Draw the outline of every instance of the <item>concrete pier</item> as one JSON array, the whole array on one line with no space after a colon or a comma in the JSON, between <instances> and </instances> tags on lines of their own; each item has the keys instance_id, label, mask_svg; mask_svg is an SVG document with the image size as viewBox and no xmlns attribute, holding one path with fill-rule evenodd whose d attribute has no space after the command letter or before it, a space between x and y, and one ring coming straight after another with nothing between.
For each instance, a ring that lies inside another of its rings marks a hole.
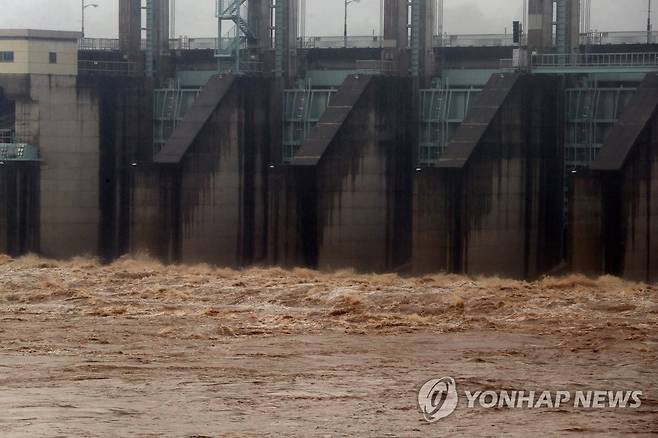
<instances>
[{"instance_id":1,"label":"concrete pier","mask_svg":"<svg viewBox=\"0 0 658 438\"><path fill-rule=\"evenodd\" d=\"M561 186L560 144L557 127L558 88L556 80L516 74L493 76L475 103L467 118L454 136L437 168L417 172L414 196L414 234L413 267L416 272L443 271L528 278L535 277L560 264L562 203L560 192L555 189Z\"/></svg>"},{"instance_id":2,"label":"concrete pier","mask_svg":"<svg viewBox=\"0 0 658 438\"><path fill-rule=\"evenodd\" d=\"M271 88L271 81L227 76L212 79L152 165L136 166L132 169L133 179L131 206L133 225L141 229L140 222L144 221L150 225L142 227L156 230L133 234L131 246L153 251L163 257L186 263L210 263L225 266L238 267L266 260L266 210L270 136L268 111Z\"/></svg>"},{"instance_id":3,"label":"concrete pier","mask_svg":"<svg viewBox=\"0 0 658 438\"><path fill-rule=\"evenodd\" d=\"M655 47L646 44L606 45L579 47L577 0L534 0L529 3L528 41L515 46L508 36L435 37L434 2L384 0L382 34L348 41L357 47L345 48L343 39L298 39L299 16L295 0L249 2L244 14L224 15L222 21L239 34L224 51L216 51L215 40L177 40L175 50L169 49L167 1L154 0L149 32L143 30L143 12L140 1L121 0L118 41L86 41L78 48L78 33L18 30L0 32L0 51L4 53L0 73L0 251L21 254L32 251L58 259L90 254L108 262L128 253L147 253L168 263L206 263L237 268L256 264L419 274L439 271L533 279L567 267L591 275L607 273L654 282L658 271L656 215L656 140L658 98ZM27 144L32 157L15 152ZM527 66L522 53L531 53Z\"/></svg>"},{"instance_id":4,"label":"concrete pier","mask_svg":"<svg viewBox=\"0 0 658 438\"><path fill-rule=\"evenodd\" d=\"M410 130L411 100L411 81L401 79L364 76L351 76L346 79L317 126L311 133L292 161L293 171L299 173L296 181L305 181L306 186L292 186L297 191L301 190L310 192L297 196L302 202L302 213L313 217L303 222L298 238L310 241L312 256L320 269L353 268L364 271L379 271L396 270L407 263L410 255L412 150L406 146L414 139Z\"/></svg>"},{"instance_id":5,"label":"concrete pier","mask_svg":"<svg viewBox=\"0 0 658 438\"><path fill-rule=\"evenodd\" d=\"M632 279L652 282L658 280L658 163L658 144L656 140L658 125L658 74L648 74L629 103L621 119L612 130L597 160L592 166L592 171L576 178L574 185L573 214L574 218L571 235L573 269L615 274ZM581 240L582 223L587 223L590 237Z\"/></svg>"}]
</instances>

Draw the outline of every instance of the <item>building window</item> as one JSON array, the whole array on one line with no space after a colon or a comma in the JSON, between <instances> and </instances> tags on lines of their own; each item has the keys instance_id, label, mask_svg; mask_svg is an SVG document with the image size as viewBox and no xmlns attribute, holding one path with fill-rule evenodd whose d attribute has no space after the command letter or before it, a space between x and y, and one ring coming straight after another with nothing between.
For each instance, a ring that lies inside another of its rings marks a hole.
<instances>
[{"instance_id":1,"label":"building window","mask_svg":"<svg viewBox=\"0 0 658 438\"><path fill-rule=\"evenodd\" d=\"M8 51L0 51L0 63L13 63L14 61L14 52Z\"/></svg>"},{"instance_id":2,"label":"building window","mask_svg":"<svg viewBox=\"0 0 658 438\"><path fill-rule=\"evenodd\" d=\"M49 63L52 64L57 64L57 53L55 52L49 52Z\"/></svg>"}]
</instances>

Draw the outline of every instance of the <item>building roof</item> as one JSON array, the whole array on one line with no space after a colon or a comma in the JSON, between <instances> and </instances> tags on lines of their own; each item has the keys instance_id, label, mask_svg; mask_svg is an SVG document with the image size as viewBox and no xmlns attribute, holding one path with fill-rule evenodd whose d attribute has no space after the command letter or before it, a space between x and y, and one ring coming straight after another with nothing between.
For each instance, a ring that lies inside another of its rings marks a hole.
<instances>
[{"instance_id":1,"label":"building roof","mask_svg":"<svg viewBox=\"0 0 658 438\"><path fill-rule=\"evenodd\" d=\"M32 39L55 40L77 40L83 37L81 32L51 30L31 29L0 29L0 39Z\"/></svg>"}]
</instances>

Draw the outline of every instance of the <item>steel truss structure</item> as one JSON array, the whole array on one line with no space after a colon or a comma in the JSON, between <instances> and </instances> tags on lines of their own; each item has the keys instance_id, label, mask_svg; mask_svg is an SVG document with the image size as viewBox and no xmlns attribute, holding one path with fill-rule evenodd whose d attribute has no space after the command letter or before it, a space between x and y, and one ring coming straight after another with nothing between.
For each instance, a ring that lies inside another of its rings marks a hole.
<instances>
[{"instance_id":1,"label":"steel truss structure","mask_svg":"<svg viewBox=\"0 0 658 438\"><path fill-rule=\"evenodd\" d=\"M303 84L297 88L285 90L283 100L283 128L282 151L282 162L289 163L303 143L312 128L316 126L331 100L337 91L335 88L313 88L308 84Z\"/></svg>"},{"instance_id":2,"label":"steel truss structure","mask_svg":"<svg viewBox=\"0 0 658 438\"><path fill-rule=\"evenodd\" d=\"M434 166L445 150L452 136L463 121L478 95L483 90L474 87L454 88L439 85L435 88L420 90L420 123L418 161L419 166Z\"/></svg>"},{"instance_id":3,"label":"steel truss structure","mask_svg":"<svg viewBox=\"0 0 658 438\"><path fill-rule=\"evenodd\" d=\"M171 80L165 88L154 90L153 137L154 141L153 152L154 155L160 151L170 137L174 130L181 122L201 91L201 88L181 88L179 82Z\"/></svg>"},{"instance_id":4,"label":"steel truss structure","mask_svg":"<svg viewBox=\"0 0 658 438\"><path fill-rule=\"evenodd\" d=\"M582 82L578 86L565 89L565 165L567 169L572 171L582 168L587 168L595 160L611 129L615 124L633 95L637 89L616 84L599 85L596 80L589 79Z\"/></svg>"},{"instance_id":5,"label":"steel truss structure","mask_svg":"<svg viewBox=\"0 0 658 438\"><path fill-rule=\"evenodd\" d=\"M242 52L246 47L247 39L254 39L255 35L251 30L246 19L248 8L248 4L247 0L216 0L215 16L217 20L218 35L215 55L218 59L218 69L222 72L231 72L237 74L253 71L255 66L247 59L242 59ZM224 28L231 27L228 32L224 35Z\"/></svg>"}]
</instances>

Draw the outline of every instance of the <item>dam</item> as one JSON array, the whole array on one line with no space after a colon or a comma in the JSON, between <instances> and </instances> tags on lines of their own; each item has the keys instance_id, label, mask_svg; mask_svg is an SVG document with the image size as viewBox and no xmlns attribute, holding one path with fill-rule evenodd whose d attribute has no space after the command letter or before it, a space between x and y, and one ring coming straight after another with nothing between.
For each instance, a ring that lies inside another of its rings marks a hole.
<instances>
[{"instance_id":1,"label":"dam","mask_svg":"<svg viewBox=\"0 0 658 438\"><path fill-rule=\"evenodd\" d=\"M557 270L616 275L633 280L658 281L658 144L653 135L658 126L658 41L654 32L593 32L588 26L588 12L578 0L530 0L523 19L510 21L510 35L447 35L442 32L442 0L383 0L381 34L364 37L308 37L303 33L302 0L216 0L217 35L206 38L169 38L170 11L166 0L119 0L119 39L90 39L77 32L0 29L0 252L15 256L33 252L53 259L92 255L109 262L127 254L145 252L167 263L201 263L236 268L259 265L417 274L444 272L532 279Z\"/></svg>"}]
</instances>

